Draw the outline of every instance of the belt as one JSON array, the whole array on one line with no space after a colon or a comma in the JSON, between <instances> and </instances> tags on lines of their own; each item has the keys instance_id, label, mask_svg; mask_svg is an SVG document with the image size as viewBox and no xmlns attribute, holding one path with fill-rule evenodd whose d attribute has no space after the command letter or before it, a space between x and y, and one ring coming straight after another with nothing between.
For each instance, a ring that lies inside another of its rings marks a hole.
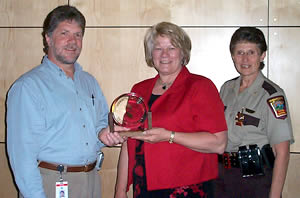
<instances>
[{"instance_id":1,"label":"belt","mask_svg":"<svg viewBox=\"0 0 300 198\"><path fill-rule=\"evenodd\" d=\"M240 168L240 165L238 156L238 152L225 152L224 154L220 155L218 155L218 161L223 164L224 168Z\"/></svg>"},{"instance_id":2,"label":"belt","mask_svg":"<svg viewBox=\"0 0 300 198\"><path fill-rule=\"evenodd\" d=\"M96 164L96 160L95 162L84 166L65 166L66 168L67 169L63 171L70 172L88 172L94 169ZM42 161L42 162L39 163L39 167L48 169L58 171L58 166L59 166L58 164L54 164Z\"/></svg>"}]
</instances>

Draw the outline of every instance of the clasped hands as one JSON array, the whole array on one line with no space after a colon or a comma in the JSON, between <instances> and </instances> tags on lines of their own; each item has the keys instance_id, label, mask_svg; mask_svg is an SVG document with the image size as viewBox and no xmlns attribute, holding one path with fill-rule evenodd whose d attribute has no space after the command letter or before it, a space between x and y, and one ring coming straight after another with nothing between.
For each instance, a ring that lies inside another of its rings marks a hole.
<instances>
[{"instance_id":1,"label":"clasped hands","mask_svg":"<svg viewBox=\"0 0 300 198\"><path fill-rule=\"evenodd\" d=\"M167 130L163 128L151 128L153 129L149 129L142 132L141 135L137 135L132 137L131 138L139 140L150 143L156 143L165 141L169 141L170 135L171 135L171 131Z\"/></svg>"},{"instance_id":2,"label":"clasped hands","mask_svg":"<svg viewBox=\"0 0 300 198\"><path fill-rule=\"evenodd\" d=\"M167 130L163 128L151 128L153 129L146 130L142 132L141 131L141 135L136 135L130 138L139 140L150 143L157 143L159 142L168 141L170 137L171 131ZM122 132L119 133L118 131L129 131L130 129L123 127L115 125L114 128L114 132L110 132L108 127L104 129L103 128L99 134L99 138L105 145L110 146L114 146L118 144L122 143L127 140L127 136L122 136Z\"/></svg>"}]
</instances>

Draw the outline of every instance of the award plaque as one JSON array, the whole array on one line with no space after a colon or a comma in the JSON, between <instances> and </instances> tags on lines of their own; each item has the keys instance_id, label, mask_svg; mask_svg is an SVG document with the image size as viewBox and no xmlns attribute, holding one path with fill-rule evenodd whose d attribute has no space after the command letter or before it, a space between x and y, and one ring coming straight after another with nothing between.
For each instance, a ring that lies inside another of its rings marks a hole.
<instances>
[{"instance_id":1,"label":"award plaque","mask_svg":"<svg viewBox=\"0 0 300 198\"><path fill-rule=\"evenodd\" d=\"M137 135L141 135L144 133L142 133L144 129L144 123L147 117L148 117L148 124L151 129L151 113L148 113L147 110L146 106L142 97L139 96L135 93L127 93L121 95L114 100L111 106L109 116L109 123L110 131L114 131L114 124L125 127L131 129L128 131L119 132L124 136L131 137Z\"/></svg>"}]
</instances>

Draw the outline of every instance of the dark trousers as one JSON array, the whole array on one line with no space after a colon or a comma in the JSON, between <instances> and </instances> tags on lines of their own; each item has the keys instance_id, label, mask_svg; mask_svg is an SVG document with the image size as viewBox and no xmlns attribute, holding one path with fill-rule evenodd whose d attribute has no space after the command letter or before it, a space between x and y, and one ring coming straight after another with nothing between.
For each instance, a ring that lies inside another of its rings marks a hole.
<instances>
[{"instance_id":1,"label":"dark trousers","mask_svg":"<svg viewBox=\"0 0 300 198\"><path fill-rule=\"evenodd\" d=\"M272 169L265 168L265 176L255 176L243 178L241 174L240 168L235 168L225 169L223 165L219 162L219 178L215 180L215 198L268 198L271 186L272 178Z\"/></svg>"}]
</instances>

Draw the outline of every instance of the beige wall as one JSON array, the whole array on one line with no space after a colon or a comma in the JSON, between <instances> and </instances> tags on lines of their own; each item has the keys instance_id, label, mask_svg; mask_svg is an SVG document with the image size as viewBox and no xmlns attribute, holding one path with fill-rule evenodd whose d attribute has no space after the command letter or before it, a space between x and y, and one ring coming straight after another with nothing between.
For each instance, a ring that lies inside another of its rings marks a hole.
<instances>
[{"instance_id":1,"label":"beige wall","mask_svg":"<svg viewBox=\"0 0 300 198\"><path fill-rule=\"evenodd\" d=\"M214 81L218 89L225 80L238 76L232 64L228 48L229 41L232 34L238 26L259 26L264 32L270 45L266 61L267 66L263 72L272 80L280 85L286 92L289 103L296 142L292 147L293 152L300 152L300 124L300 108L297 100L300 95L296 90L300 83L296 75L300 73L299 61L300 21L300 5L299 0L197 0L62 0L0 0L0 124L0 197L7 198L15 197L16 192L8 166L5 151L5 101L7 90L16 78L33 67L39 64L43 55L42 48L41 27L46 14L56 6L68 3L77 7L83 12L87 20L87 26L83 51L79 61L85 69L94 75L99 82L109 103L117 96L130 90L131 86L136 82L155 75L155 71L146 66L144 59L142 40L147 27L161 21L170 21L182 26L191 37L193 46L191 60L188 67L191 71L208 77ZM111 198L116 172L116 166L119 148L106 148L105 152L106 156L103 170L101 172L103 180L103 198ZM292 154L288 177L284 191L284 198L295 198L300 194L299 168L300 154Z\"/></svg>"}]
</instances>

